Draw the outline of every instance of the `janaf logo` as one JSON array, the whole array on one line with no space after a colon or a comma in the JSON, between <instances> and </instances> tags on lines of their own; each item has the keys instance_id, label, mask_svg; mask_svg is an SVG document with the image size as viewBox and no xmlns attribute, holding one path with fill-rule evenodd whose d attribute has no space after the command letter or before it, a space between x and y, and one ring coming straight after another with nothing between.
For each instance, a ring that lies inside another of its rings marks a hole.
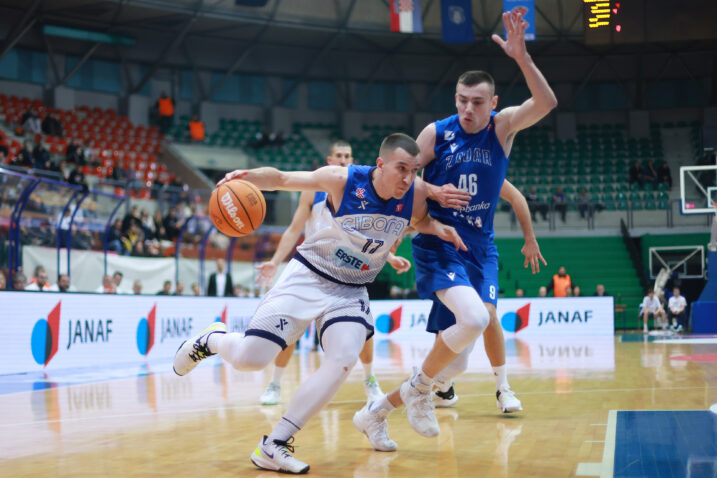
<instances>
[{"instance_id":1,"label":"janaf logo","mask_svg":"<svg viewBox=\"0 0 717 478\"><path fill-rule=\"evenodd\" d=\"M35 324L32 331L31 340L31 350L34 360L41 365L47 366L58 350L60 329L60 322L61 300L48 314L46 318L39 319Z\"/></svg>"},{"instance_id":2,"label":"janaf logo","mask_svg":"<svg viewBox=\"0 0 717 478\"><path fill-rule=\"evenodd\" d=\"M155 304L149 312L146 317L142 317L138 325L137 332L137 344L138 350L142 355L147 356L151 350L154 344L154 337L157 305Z\"/></svg>"},{"instance_id":3,"label":"janaf logo","mask_svg":"<svg viewBox=\"0 0 717 478\"><path fill-rule=\"evenodd\" d=\"M109 342L112 331L113 319L70 319L68 322L68 341L66 347L67 350L82 344L101 343L105 343Z\"/></svg>"},{"instance_id":4,"label":"janaf logo","mask_svg":"<svg viewBox=\"0 0 717 478\"><path fill-rule=\"evenodd\" d=\"M541 311L539 314L539 320L538 327L550 324L565 324L577 322L586 323L593 318L593 310L575 310L571 311L567 310L565 311L559 311L555 312L551 311L545 312Z\"/></svg>"},{"instance_id":5,"label":"janaf logo","mask_svg":"<svg viewBox=\"0 0 717 478\"><path fill-rule=\"evenodd\" d=\"M401 306L391 311L389 314L383 314L379 315L376 319L376 328L379 332L384 333L390 333L400 328L401 323L402 311L402 306Z\"/></svg>"},{"instance_id":6,"label":"janaf logo","mask_svg":"<svg viewBox=\"0 0 717 478\"><path fill-rule=\"evenodd\" d=\"M166 339L185 338L183 339L189 338L192 334L192 317L168 317L164 318L161 318L160 343L163 343Z\"/></svg>"}]
</instances>

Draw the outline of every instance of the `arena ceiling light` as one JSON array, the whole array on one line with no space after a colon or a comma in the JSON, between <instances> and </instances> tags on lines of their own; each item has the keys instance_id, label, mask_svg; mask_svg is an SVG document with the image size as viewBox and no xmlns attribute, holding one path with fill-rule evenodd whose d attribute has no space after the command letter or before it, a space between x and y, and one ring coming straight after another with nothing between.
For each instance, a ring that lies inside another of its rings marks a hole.
<instances>
[{"instance_id":1,"label":"arena ceiling light","mask_svg":"<svg viewBox=\"0 0 717 478\"><path fill-rule=\"evenodd\" d=\"M75 39L90 42L112 44L126 46L135 46L135 39L127 36L92 31L53 25L43 25L42 32L44 35L51 36Z\"/></svg>"}]
</instances>

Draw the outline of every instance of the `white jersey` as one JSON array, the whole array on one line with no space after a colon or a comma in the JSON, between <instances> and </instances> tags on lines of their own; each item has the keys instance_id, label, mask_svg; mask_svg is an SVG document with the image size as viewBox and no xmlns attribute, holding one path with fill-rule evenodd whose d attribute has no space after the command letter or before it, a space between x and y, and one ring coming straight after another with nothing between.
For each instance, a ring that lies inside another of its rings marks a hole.
<instances>
[{"instance_id":1,"label":"white jersey","mask_svg":"<svg viewBox=\"0 0 717 478\"><path fill-rule=\"evenodd\" d=\"M675 312L686 307L687 303L685 297L680 295L676 297L674 296L670 297L668 304L669 309L673 312Z\"/></svg>"},{"instance_id":2,"label":"white jersey","mask_svg":"<svg viewBox=\"0 0 717 478\"><path fill-rule=\"evenodd\" d=\"M371 173L374 167L350 165L348 169L348 176L339 210L334 213L325 199L313 202L311 218L306 228L306 240L298 247L295 258L321 277L340 284L355 285L364 285L372 282L384 266L392 245L401 235L410 222L413 206L414 184L402 198L385 200L379 197L371 182Z\"/></svg>"}]
</instances>

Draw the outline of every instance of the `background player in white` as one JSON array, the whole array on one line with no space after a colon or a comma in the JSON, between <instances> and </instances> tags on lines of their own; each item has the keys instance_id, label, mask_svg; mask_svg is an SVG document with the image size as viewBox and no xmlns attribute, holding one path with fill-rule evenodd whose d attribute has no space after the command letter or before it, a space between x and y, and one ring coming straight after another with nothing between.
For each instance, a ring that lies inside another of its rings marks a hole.
<instances>
[{"instance_id":1,"label":"background player in white","mask_svg":"<svg viewBox=\"0 0 717 478\"><path fill-rule=\"evenodd\" d=\"M383 141L375 167L361 166L338 167L328 166L312 172L284 172L271 168L237 171L228 174L225 179L241 178L264 190L326 191L329 195L320 217L275 285L261 301L244 335L226 332L226 326L219 321L181 345L174 358L174 370L179 375L187 375L202 359L217 353L239 371L261 370L275 358L279 351L296 340L315 319L325 353L320 368L300 385L282 418L269 436L263 438L251 456L252 462L261 468L292 473L306 473L310 466L293 457L293 436L321 409L331 400L352 369L365 342L374 331L365 284L372 282L385 263L389 249L409 224L421 233L433 234L465 250L464 245L454 228L442 224L428 215L426 184L417 178L419 149L415 141L404 134L393 134ZM383 433L382 448L395 451L396 445Z\"/></svg>"},{"instance_id":2,"label":"background player in white","mask_svg":"<svg viewBox=\"0 0 717 478\"><path fill-rule=\"evenodd\" d=\"M485 72L470 72L458 81L455 98L458 114L427 126L418 137L425 180L430 183L439 181L442 187L430 187L430 197L441 204L461 207L460 214L429 202L430 211L455 226L470 245L468 254L454 254L438 241L420 235L414 239L414 255L419 295L426 297L432 296L452 314L453 325L438 328L439 334L421 369L392 393L358 412L358 422L368 415L386 414L402 403L406 405L408 421L414 430L425 436L436 436L439 431L430 397L435 377L447 383L451 375L461 371L476 339L490 326L495 337L485 342L492 363L505 363L502 330L495 313L495 301L497 297L497 252L493 243L492 222L496 204L503 184L510 151L516 133L538 122L558 104L555 95L527 52L524 37L527 26L523 16L527 10L522 6L502 14L508 40L492 35L507 55L515 60L523 74L532 96L521 105L494 112L497 104L492 77ZM507 385L498 385L498 405L502 407L500 395L509 392ZM536 249L529 253L531 262L536 262L540 252ZM496 372L502 383L505 378L503 365ZM458 191L451 183L470 193L469 203L464 192Z\"/></svg>"},{"instance_id":3,"label":"background player in white","mask_svg":"<svg viewBox=\"0 0 717 478\"><path fill-rule=\"evenodd\" d=\"M667 318L659 298L655 295L654 290L651 288L647 290L647 295L643 298L642 307L643 330L644 334L648 332L648 321L651 317L655 320L654 325L656 329L658 325L665 329L667 328Z\"/></svg>"},{"instance_id":4,"label":"background player in white","mask_svg":"<svg viewBox=\"0 0 717 478\"><path fill-rule=\"evenodd\" d=\"M298 204L291 223L282 236L272 259L257 266L259 273L257 279L261 284L261 288L268 288L280 265L289 255L304 231L307 224L312 218L312 211L317 202L325 200L326 193L303 191L300 195ZM274 362L274 368L272 380L260 398L261 405L275 405L279 403L281 394L281 380L283 373L293 354L297 344L292 344L280 352ZM373 338L369 338L359 355L364 371L364 387L367 397L371 401L378 399L383 395L378 382L372 372L373 352ZM352 148L348 142L339 140L332 143L329 156L325 159L328 165L346 167L353 163ZM389 253L387 261L399 274L408 271L412 264L406 259Z\"/></svg>"}]
</instances>

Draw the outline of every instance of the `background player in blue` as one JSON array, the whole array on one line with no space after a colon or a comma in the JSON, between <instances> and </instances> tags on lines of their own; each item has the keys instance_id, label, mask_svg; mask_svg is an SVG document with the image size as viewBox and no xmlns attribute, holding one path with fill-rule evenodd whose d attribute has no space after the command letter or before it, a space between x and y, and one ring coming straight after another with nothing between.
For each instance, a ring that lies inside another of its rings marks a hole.
<instances>
[{"instance_id":1,"label":"background player in blue","mask_svg":"<svg viewBox=\"0 0 717 478\"><path fill-rule=\"evenodd\" d=\"M283 234L275 252L270 260L257 266L259 273L257 280L261 282L261 287L268 287L276 273L279 266L289 255L306 228L309 235L308 224L312 219L314 207L319 202L326 200L326 192L319 192L303 191L300 195L297 207L290 225ZM272 379L267 388L260 398L261 405L275 405L279 403L281 392L281 377L293 354L296 344L292 344L280 352L274 361L275 366ZM364 389L369 400L376 400L383 395L378 382L372 373L373 351L373 338L369 338L364 346L359 356L364 370ZM346 167L353 163L352 148L348 141L338 140L332 143L326 162L329 165ZM405 258L389 254L387 261L399 274L408 271L412 264Z\"/></svg>"},{"instance_id":2,"label":"background player in blue","mask_svg":"<svg viewBox=\"0 0 717 478\"><path fill-rule=\"evenodd\" d=\"M225 324L217 322L181 345L175 356L173 366L177 375L187 375L202 359L217 353L235 368L244 371L261 370L275 358L279 351L296 342L311 321L316 321L325 356L319 369L300 385L282 418L272 432L261 440L251 456L252 462L260 468L291 473L306 473L310 466L293 457L293 436L331 400L351 371L365 342L373 334L373 323L365 284L372 282L384 265L391 246L410 224L421 233L436 235L465 250L464 245L454 228L436 221L427 212L425 183L417 178L419 147L413 139L403 134L392 134L381 145L375 167L352 165L348 167L327 166L312 172L283 172L273 168L234 171L226 176L224 181L241 178L264 190L326 191L329 195L319 216L311 222L311 231L303 242L275 285L260 302L245 333L227 333ZM396 450L396 444L387 439L385 418L366 423L365 431L375 447L389 451Z\"/></svg>"},{"instance_id":3,"label":"background player in blue","mask_svg":"<svg viewBox=\"0 0 717 478\"><path fill-rule=\"evenodd\" d=\"M430 396L435 378L449 366L458 364L468 354L475 341L488 326L496 336L485 343L489 355L500 356L504 365L504 346L501 327L496 318L495 307L498 292L497 277L497 252L493 243L493 217L508 165L508 156L516 133L536 123L558 105L555 95L527 52L524 39L527 23L523 18L525 7L517 7L502 15L508 39L492 36L507 55L515 60L523 74L532 96L519 106L505 108L496 114L497 98L492 77L484 72L473 71L462 74L457 83L455 97L458 114L427 126L418 137L425 182L434 184L430 191L429 209L435 217L453 225L470 246L467 252L458 254L444 243L420 234L413 240L417 288L422 297L436 297L455 315L455 323L441 322L440 333L420 369L396 391L369 406L370 413L384 413L405 402L409 422L413 429L424 436L436 436L439 430ZM540 254L533 237L526 253L527 261L535 265ZM445 205L462 207L460 211L450 211Z\"/></svg>"}]
</instances>

